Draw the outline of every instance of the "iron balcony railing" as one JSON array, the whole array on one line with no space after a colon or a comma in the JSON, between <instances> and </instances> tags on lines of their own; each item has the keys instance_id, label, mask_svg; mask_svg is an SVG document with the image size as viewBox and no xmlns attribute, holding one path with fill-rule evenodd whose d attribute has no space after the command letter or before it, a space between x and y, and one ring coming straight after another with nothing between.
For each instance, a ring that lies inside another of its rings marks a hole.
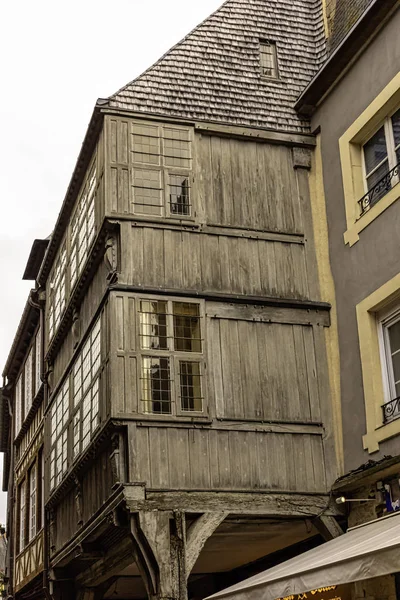
<instances>
[{"instance_id":1,"label":"iron balcony railing","mask_svg":"<svg viewBox=\"0 0 400 600\"><path fill-rule=\"evenodd\" d=\"M400 162L394 167L377 182L373 188L358 201L360 208L360 216L363 216L367 210L375 204L399 182L400 168Z\"/></svg>"},{"instance_id":2,"label":"iron balcony railing","mask_svg":"<svg viewBox=\"0 0 400 600\"><path fill-rule=\"evenodd\" d=\"M383 413L383 423L387 423L396 419L400 417L400 397L398 397L382 405Z\"/></svg>"}]
</instances>

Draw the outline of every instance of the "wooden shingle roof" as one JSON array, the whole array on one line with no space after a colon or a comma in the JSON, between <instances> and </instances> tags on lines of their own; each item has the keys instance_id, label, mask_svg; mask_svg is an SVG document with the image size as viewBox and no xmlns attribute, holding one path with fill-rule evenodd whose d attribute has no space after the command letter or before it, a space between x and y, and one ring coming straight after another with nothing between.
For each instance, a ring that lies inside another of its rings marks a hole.
<instances>
[{"instance_id":1,"label":"wooden shingle roof","mask_svg":"<svg viewBox=\"0 0 400 600\"><path fill-rule=\"evenodd\" d=\"M109 98L109 107L143 113L189 119L304 133L309 131L308 121L297 115L293 107L298 96L314 75L325 58L325 44L321 0L227 0L220 8L190 33L144 73ZM259 53L259 40L267 40L276 42L278 56L279 80L271 80L262 77L260 72Z\"/></svg>"}]
</instances>

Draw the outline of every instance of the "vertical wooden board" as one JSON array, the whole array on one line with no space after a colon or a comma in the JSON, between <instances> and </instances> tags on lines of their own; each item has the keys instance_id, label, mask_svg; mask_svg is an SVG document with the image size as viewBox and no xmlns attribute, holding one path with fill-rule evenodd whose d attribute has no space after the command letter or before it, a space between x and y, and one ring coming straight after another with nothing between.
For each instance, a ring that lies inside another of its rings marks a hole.
<instances>
[{"instance_id":1,"label":"vertical wooden board","mask_svg":"<svg viewBox=\"0 0 400 600\"><path fill-rule=\"evenodd\" d=\"M112 163L117 163L117 121L114 119L110 119L109 124L109 135L110 135L109 139L110 161Z\"/></svg>"},{"instance_id":2,"label":"vertical wooden board","mask_svg":"<svg viewBox=\"0 0 400 600\"><path fill-rule=\"evenodd\" d=\"M164 233L164 279L166 287L176 287L182 289L183 285L183 252L182 233L179 231L165 230Z\"/></svg>"},{"instance_id":3,"label":"vertical wooden board","mask_svg":"<svg viewBox=\"0 0 400 600\"><path fill-rule=\"evenodd\" d=\"M223 175L221 155L221 138L213 136L210 137L210 148L212 167L213 200L215 204L214 211L215 221L212 221L216 224L223 224L223 207L224 201L223 196L224 192L223 183Z\"/></svg>"},{"instance_id":4,"label":"vertical wooden board","mask_svg":"<svg viewBox=\"0 0 400 600\"><path fill-rule=\"evenodd\" d=\"M231 225L234 223L233 210L233 194L232 179L234 175L231 170L232 168L231 154L230 150L231 146L231 140L228 138L220 138L220 168L221 178L220 182L221 188L221 203L220 222L227 225Z\"/></svg>"},{"instance_id":5,"label":"vertical wooden board","mask_svg":"<svg viewBox=\"0 0 400 600\"><path fill-rule=\"evenodd\" d=\"M243 278L240 271L241 267L240 262L240 258L239 247L240 239L233 237L229 237L231 238L227 238L229 258L229 281L230 287L228 291L231 293L244 293L243 285L242 284Z\"/></svg>"},{"instance_id":6,"label":"vertical wooden board","mask_svg":"<svg viewBox=\"0 0 400 600\"><path fill-rule=\"evenodd\" d=\"M229 482L229 488L234 489L242 489L246 486L245 481L247 481L248 475L248 463L247 448L243 439L243 432L239 431L229 431L229 442L226 447L229 452L229 464L234 465ZM224 465L228 463L228 459ZM221 435L221 430L218 435ZM224 474L221 479L224 479Z\"/></svg>"},{"instance_id":7,"label":"vertical wooden board","mask_svg":"<svg viewBox=\"0 0 400 600\"><path fill-rule=\"evenodd\" d=\"M258 324L245 321L238 321L238 332L239 340L238 349L240 356L240 370L242 382L244 409L243 417L257 420L262 418L263 414L260 387L259 359L258 355L257 332Z\"/></svg>"},{"instance_id":8,"label":"vertical wooden board","mask_svg":"<svg viewBox=\"0 0 400 600\"><path fill-rule=\"evenodd\" d=\"M144 279L143 283L156 287L163 287L165 279L164 276L164 237L162 229L143 228L144 265Z\"/></svg>"},{"instance_id":9,"label":"vertical wooden board","mask_svg":"<svg viewBox=\"0 0 400 600\"><path fill-rule=\"evenodd\" d=\"M323 492L329 491L327 489L326 473L327 467L325 463L324 456L324 451L323 446L322 437L318 436L310 436L311 440L311 445L313 460L313 464L315 476L315 484L318 491Z\"/></svg>"},{"instance_id":10,"label":"vertical wooden board","mask_svg":"<svg viewBox=\"0 0 400 600\"><path fill-rule=\"evenodd\" d=\"M117 352L121 351L125 351L126 347L126 343L125 336L128 331L129 333L129 327L125 329L125 306L126 298L122 295L116 295L114 298L114 305L115 317L114 321L115 327L114 333L115 345L115 349Z\"/></svg>"},{"instance_id":11,"label":"vertical wooden board","mask_svg":"<svg viewBox=\"0 0 400 600\"><path fill-rule=\"evenodd\" d=\"M261 359L260 362L260 371L265 365L265 371L263 371L261 380L263 382L263 394L262 399L264 420L276 420L279 416L279 407L278 403L279 393L279 385L278 372L277 355L275 351L273 329L275 325L269 324L259 324L259 342L258 346Z\"/></svg>"},{"instance_id":12,"label":"vertical wooden board","mask_svg":"<svg viewBox=\"0 0 400 600\"><path fill-rule=\"evenodd\" d=\"M295 455L294 435L285 433L287 434L282 434L284 445L284 451L286 471L286 482L283 489L286 489L292 491L297 491L296 482L296 477L297 459Z\"/></svg>"},{"instance_id":13,"label":"vertical wooden board","mask_svg":"<svg viewBox=\"0 0 400 600\"><path fill-rule=\"evenodd\" d=\"M126 333L125 338L125 351L132 352L136 350L136 306L135 308L136 299L133 297L128 295L124 297L124 328Z\"/></svg>"},{"instance_id":14,"label":"vertical wooden board","mask_svg":"<svg viewBox=\"0 0 400 600\"><path fill-rule=\"evenodd\" d=\"M189 483L190 475L190 470L188 456L189 451L188 444L188 429L172 428L168 428L168 449L169 471L169 483L170 487L176 489L187 488Z\"/></svg>"},{"instance_id":15,"label":"vertical wooden board","mask_svg":"<svg viewBox=\"0 0 400 600\"><path fill-rule=\"evenodd\" d=\"M300 298L306 299L310 297L309 293L308 276L306 265L305 254L305 249L303 245L299 244L291 244L290 249L291 258L291 262L293 266L293 270L295 275L296 286L296 290Z\"/></svg>"},{"instance_id":16,"label":"vertical wooden board","mask_svg":"<svg viewBox=\"0 0 400 600\"><path fill-rule=\"evenodd\" d=\"M267 345L265 337L268 330L268 325L261 323L259 323L256 328L256 339L254 342L257 346L259 373L260 397L262 420L268 420L271 416L271 392L269 383L270 375L270 366L267 353Z\"/></svg>"},{"instance_id":17,"label":"vertical wooden board","mask_svg":"<svg viewBox=\"0 0 400 600\"><path fill-rule=\"evenodd\" d=\"M182 259L182 279L183 289L192 290L201 290L201 242L199 234L186 232L182 232L181 237Z\"/></svg>"},{"instance_id":18,"label":"vertical wooden board","mask_svg":"<svg viewBox=\"0 0 400 600\"><path fill-rule=\"evenodd\" d=\"M195 133L194 138L193 150L194 160L194 168L192 198L194 215L200 223L205 222L207 214L206 206L207 202L212 208L213 204L211 178L211 168L209 146L209 137L201 134Z\"/></svg>"},{"instance_id":19,"label":"vertical wooden board","mask_svg":"<svg viewBox=\"0 0 400 600\"><path fill-rule=\"evenodd\" d=\"M259 468L258 459L257 442L257 438L264 434L253 432L244 432L245 442L247 446L248 466L248 473L249 485L250 489L254 490L260 488Z\"/></svg>"},{"instance_id":20,"label":"vertical wooden board","mask_svg":"<svg viewBox=\"0 0 400 600\"><path fill-rule=\"evenodd\" d=\"M138 409L137 388L137 360L135 356L130 356L128 353L125 357L125 383L126 381L125 390L125 412L129 414L130 413L136 413Z\"/></svg>"},{"instance_id":21,"label":"vertical wooden board","mask_svg":"<svg viewBox=\"0 0 400 600\"><path fill-rule=\"evenodd\" d=\"M196 142L195 154L197 158L198 169L195 174L196 180L196 187L199 205L202 207L204 220L210 223L217 223L217 211L216 202L214 198L213 175L213 164L211 150L211 137L206 135L195 136Z\"/></svg>"},{"instance_id":22,"label":"vertical wooden board","mask_svg":"<svg viewBox=\"0 0 400 600\"><path fill-rule=\"evenodd\" d=\"M218 236L210 235L201 235L201 263L203 290L208 291L219 289L221 277L220 270L219 250L218 243Z\"/></svg>"},{"instance_id":23,"label":"vertical wooden board","mask_svg":"<svg viewBox=\"0 0 400 600\"><path fill-rule=\"evenodd\" d=\"M277 182L279 182L279 165L275 159L276 147L266 144L260 144L258 151L258 163L264 191L264 213L263 228L270 231L278 231L278 222L277 213L282 193L277 187Z\"/></svg>"},{"instance_id":24,"label":"vertical wooden board","mask_svg":"<svg viewBox=\"0 0 400 600\"><path fill-rule=\"evenodd\" d=\"M309 491L311 485L313 481L309 482L308 477L308 469L306 463L305 443L304 442L305 438L310 436L302 435L292 435L293 453L293 459L295 470L295 489L300 493Z\"/></svg>"},{"instance_id":25,"label":"vertical wooden board","mask_svg":"<svg viewBox=\"0 0 400 600\"><path fill-rule=\"evenodd\" d=\"M258 248L260 242L257 240L249 240L247 245L247 249L249 257L251 268L250 272L251 276L250 281L250 288L249 292L254 295L258 296L262 295L261 275L260 262Z\"/></svg>"},{"instance_id":26,"label":"vertical wooden board","mask_svg":"<svg viewBox=\"0 0 400 600\"><path fill-rule=\"evenodd\" d=\"M241 144L236 140L230 139L231 155L232 189L233 215L233 225L240 227L245 225L248 222L247 205L245 196L246 192L242 175L243 166L242 162L243 144Z\"/></svg>"},{"instance_id":27,"label":"vertical wooden board","mask_svg":"<svg viewBox=\"0 0 400 600\"><path fill-rule=\"evenodd\" d=\"M307 367L304 348L303 331L303 326L299 325L294 325L292 328L294 348L294 352L296 363L295 383L298 393L295 397L292 406L292 413L293 419L305 421L310 420L310 414L309 395L308 384Z\"/></svg>"},{"instance_id":28,"label":"vertical wooden board","mask_svg":"<svg viewBox=\"0 0 400 600\"><path fill-rule=\"evenodd\" d=\"M129 451L129 458L130 462L129 467L129 472L128 476L130 481L137 481L145 483L147 487L152 487L153 483L151 474L150 457L149 429L144 427L136 427L136 444L137 450L135 458L136 458L135 464L131 462L132 453ZM131 449L131 441L128 436L128 442Z\"/></svg>"},{"instance_id":29,"label":"vertical wooden board","mask_svg":"<svg viewBox=\"0 0 400 600\"><path fill-rule=\"evenodd\" d=\"M251 295L252 291L252 280L253 272L258 266L251 263L250 246L250 240L239 238L235 238L238 254L238 261L236 265L236 269L238 292Z\"/></svg>"},{"instance_id":30,"label":"vertical wooden board","mask_svg":"<svg viewBox=\"0 0 400 600\"><path fill-rule=\"evenodd\" d=\"M291 260L290 248L290 244L279 242L275 244L275 255L278 289L278 296L281 297L291 298L298 297L296 277Z\"/></svg>"},{"instance_id":31,"label":"vertical wooden board","mask_svg":"<svg viewBox=\"0 0 400 600\"><path fill-rule=\"evenodd\" d=\"M232 291L231 277L230 248L230 242L232 238L225 236L218 236L219 251L220 269L221 278L220 281L220 291L228 293Z\"/></svg>"},{"instance_id":32,"label":"vertical wooden board","mask_svg":"<svg viewBox=\"0 0 400 600\"><path fill-rule=\"evenodd\" d=\"M232 489L232 474L233 470L230 460L230 446L229 448L230 440L230 432L226 432L219 430L217 433L217 455L219 475L219 485L221 489Z\"/></svg>"},{"instance_id":33,"label":"vertical wooden board","mask_svg":"<svg viewBox=\"0 0 400 600\"><path fill-rule=\"evenodd\" d=\"M170 460L170 456L173 456L176 449L171 441L171 436L168 430L163 428L157 428L149 427L149 449L150 457L151 479L151 486L156 489L174 487L173 478L174 473L169 471L174 462Z\"/></svg>"},{"instance_id":34,"label":"vertical wooden board","mask_svg":"<svg viewBox=\"0 0 400 600\"><path fill-rule=\"evenodd\" d=\"M275 484L276 489L276 485L271 476L270 460L271 456L269 439L271 434L264 432L260 432L255 439L257 456L259 487L262 489L273 489Z\"/></svg>"},{"instance_id":35,"label":"vertical wooden board","mask_svg":"<svg viewBox=\"0 0 400 600\"><path fill-rule=\"evenodd\" d=\"M263 144L255 143L254 146L254 150L252 154L253 168L253 189L254 193L253 198L253 218L257 229L266 229L265 224L270 220L268 216L269 207L265 200L265 185L262 161L262 155L260 156Z\"/></svg>"},{"instance_id":36,"label":"vertical wooden board","mask_svg":"<svg viewBox=\"0 0 400 600\"><path fill-rule=\"evenodd\" d=\"M259 185L258 187L259 176L257 154L257 142L248 141L246 144L246 149L244 154L245 160L245 172L246 176L245 183L247 193L248 203L249 222L253 228L259 229L258 212L258 203Z\"/></svg>"},{"instance_id":37,"label":"vertical wooden board","mask_svg":"<svg viewBox=\"0 0 400 600\"><path fill-rule=\"evenodd\" d=\"M218 440L220 432L217 430L209 430L208 434L209 436L209 466L210 477L211 489L218 489L223 486L220 483L219 460L219 455Z\"/></svg>"},{"instance_id":38,"label":"vertical wooden board","mask_svg":"<svg viewBox=\"0 0 400 600\"><path fill-rule=\"evenodd\" d=\"M118 162L127 165L129 161L128 156L129 158L128 137L128 122L119 118L117 131L118 135L117 144L118 144L117 149Z\"/></svg>"},{"instance_id":39,"label":"vertical wooden board","mask_svg":"<svg viewBox=\"0 0 400 600\"><path fill-rule=\"evenodd\" d=\"M126 391L125 386L125 355L117 355L115 363L115 367L113 375L112 388L112 406L114 414L123 413L125 412L125 395Z\"/></svg>"},{"instance_id":40,"label":"vertical wooden board","mask_svg":"<svg viewBox=\"0 0 400 600\"><path fill-rule=\"evenodd\" d=\"M305 354L307 370L307 375L309 394L310 415L313 422L321 422L321 415L317 368L316 361L313 328L306 326L302 328L304 343Z\"/></svg>"},{"instance_id":41,"label":"vertical wooden board","mask_svg":"<svg viewBox=\"0 0 400 600\"><path fill-rule=\"evenodd\" d=\"M282 407L284 407L283 415L290 420L295 419L295 415L298 415L300 403L297 381L297 369L295 351L293 332L293 325L279 325L280 347L282 385Z\"/></svg>"},{"instance_id":42,"label":"vertical wooden board","mask_svg":"<svg viewBox=\"0 0 400 600\"><path fill-rule=\"evenodd\" d=\"M257 245L259 258L260 272L260 280L261 294L264 294L268 296L274 297L278 295L277 288L278 290L276 265L275 254L275 243L273 242L264 241L260 240Z\"/></svg>"},{"instance_id":43,"label":"vertical wooden board","mask_svg":"<svg viewBox=\"0 0 400 600\"><path fill-rule=\"evenodd\" d=\"M296 231L295 226L293 210L293 206L295 202L298 202L298 193L296 187L296 175L293 166L293 154L291 148L281 146L279 149L279 155L280 174L282 182L284 182L284 189L280 199L280 203L281 211L278 212L278 226L280 230L291 232Z\"/></svg>"},{"instance_id":44,"label":"vertical wooden board","mask_svg":"<svg viewBox=\"0 0 400 600\"><path fill-rule=\"evenodd\" d=\"M206 376L208 383L208 390L209 412L210 416L216 415L217 419L225 416L225 407L223 381L221 349L220 328L220 320L218 319L207 317L206 320L207 359L207 369Z\"/></svg>"},{"instance_id":45,"label":"vertical wooden board","mask_svg":"<svg viewBox=\"0 0 400 600\"><path fill-rule=\"evenodd\" d=\"M313 449L311 440L313 436L309 435L302 436L303 440L304 450L304 462L306 471L307 487L307 491L314 492L321 491L321 488L317 486L316 476L314 468L314 460L320 457L313 457Z\"/></svg>"},{"instance_id":46,"label":"vertical wooden board","mask_svg":"<svg viewBox=\"0 0 400 600\"><path fill-rule=\"evenodd\" d=\"M211 489L210 457L209 438L209 432L205 430L196 430L194 429L189 431L189 454L190 480L191 486L195 489Z\"/></svg>"},{"instance_id":47,"label":"vertical wooden board","mask_svg":"<svg viewBox=\"0 0 400 600\"><path fill-rule=\"evenodd\" d=\"M110 172L110 182L111 188L110 192L111 198L111 213L118 213L118 169L115 167L111 167Z\"/></svg>"},{"instance_id":48,"label":"vertical wooden board","mask_svg":"<svg viewBox=\"0 0 400 600\"><path fill-rule=\"evenodd\" d=\"M130 227L130 240L126 235L127 242L126 255L126 259L123 264L126 265L127 283L130 283L138 285L142 285L144 281L144 266L145 262L144 255L144 247L143 236L144 228L135 226L136 227Z\"/></svg>"},{"instance_id":49,"label":"vertical wooden board","mask_svg":"<svg viewBox=\"0 0 400 600\"><path fill-rule=\"evenodd\" d=\"M126 214L130 213L130 196L129 183L129 173L128 168L118 167L117 196L117 210L118 214Z\"/></svg>"},{"instance_id":50,"label":"vertical wooden board","mask_svg":"<svg viewBox=\"0 0 400 600\"><path fill-rule=\"evenodd\" d=\"M277 490L281 490L285 489L286 483L286 460L284 442L284 435L274 433L270 433L266 439L267 443L269 473L271 489Z\"/></svg>"},{"instance_id":51,"label":"vertical wooden board","mask_svg":"<svg viewBox=\"0 0 400 600\"><path fill-rule=\"evenodd\" d=\"M221 319L220 324L221 348L222 370L224 396L225 404L225 417L244 418L244 395L242 387L242 382L240 360L240 343L237 322L232 320L225 320Z\"/></svg>"}]
</instances>

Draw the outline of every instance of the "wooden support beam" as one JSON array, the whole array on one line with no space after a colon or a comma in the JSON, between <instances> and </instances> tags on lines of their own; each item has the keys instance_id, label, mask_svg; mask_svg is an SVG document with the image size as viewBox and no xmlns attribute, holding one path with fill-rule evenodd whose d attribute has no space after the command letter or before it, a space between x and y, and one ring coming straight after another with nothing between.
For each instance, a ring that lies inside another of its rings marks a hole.
<instances>
[{"instance_id":1,"label":"wooden support beam","mask_svg":"<svg viewBox=\"0 0 400 600\"><path fill-rule=\"evenodd\" d=\"M206 542L209 538L228 515L230 513L224 512L215 512L213 513L205 513L198 518L190 527L187 533L186 552L186 574L188 578Z\"/></svg>"},{"instance_id":2,"label":"wooden support beam","mask_svg":"<svg viewBox=\"0 0 400 600\"><path fill-rule=\"evenodd\" d=\"M334 517L332 516L321 515L317 517L312 521L314 525L324 539L325 541L329 541L343 534L344 533L342 529Z\"/></svg>"},{"instance_id":3,"label":"wooden support beam","mask_svg":"<svg viewBox=\"0 0 400 600\"><path fill-rule=\"evenodd\" d=\"M334 504L330 503L329 495L325 494L270 493L220 492L196 491L156 491L146 490L146 500L130 500L128 490L124 490L127 504L131 511L141 510L152 511L156 510L165 511L181 510L187 513L203 513L206 505L209 512L227 512L233 515L256 515L265 517L290 518L315 518L322 510L326 516L339 516L340 512Z\"/></svg>"}]
</instances>

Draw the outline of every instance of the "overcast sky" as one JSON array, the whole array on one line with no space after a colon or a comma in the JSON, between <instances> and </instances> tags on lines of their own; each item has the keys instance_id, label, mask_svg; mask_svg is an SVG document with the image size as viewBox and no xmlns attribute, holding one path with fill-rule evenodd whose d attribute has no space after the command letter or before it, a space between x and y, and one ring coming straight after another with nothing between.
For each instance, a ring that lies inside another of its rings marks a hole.
<instances>
[{"instance_id":1,"label":"overcast sky","mask_svg":"<svg viewBox=\"0 0 400 600\"><path fill-rule=\"evenodd\" d=\"M21 280L33 240L50 235L63 200L96 99L109 96L142 72L207 16L222 4L222 0L146 0L80 0L58 1L42 0L2 2L0 13L0 54L1 58L0 105L2 116L0 154L0 253L2 284L0 299L0 367L2 372L31 284ZM6 494L0 494L0 523L5 521Z\"/></svg>"}]
</instances>

